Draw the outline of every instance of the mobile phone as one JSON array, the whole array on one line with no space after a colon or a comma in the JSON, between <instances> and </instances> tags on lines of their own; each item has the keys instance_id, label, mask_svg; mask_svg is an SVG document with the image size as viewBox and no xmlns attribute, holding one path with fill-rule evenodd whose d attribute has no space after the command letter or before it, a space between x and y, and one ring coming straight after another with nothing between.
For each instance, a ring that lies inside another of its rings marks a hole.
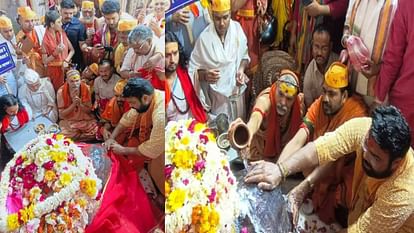
<instances>
[{"instance_id":1,"label":"mobile phone","mask_svg":"<svg viewBox=\"0 0 414 233\"><path fill-rule=\"evenodd\" d=\"M307 6L311 4L313 0L302 0L302 4L305 6Z\"/></svg>"}]
</instances>

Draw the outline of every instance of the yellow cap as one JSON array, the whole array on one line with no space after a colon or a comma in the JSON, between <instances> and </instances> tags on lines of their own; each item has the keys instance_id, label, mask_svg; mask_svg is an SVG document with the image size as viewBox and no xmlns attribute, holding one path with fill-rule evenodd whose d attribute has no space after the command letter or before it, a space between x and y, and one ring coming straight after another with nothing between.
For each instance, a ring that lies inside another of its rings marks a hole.
<instances>
[{"instance_id":1,"label":"yellow cap","mask_svg":"<svg viewBox=\"0 0 414 233\"><path fill-rule=\"evenodd\" d=\"M37 17L36 13L29 7L27 6L25 7L19 7L17 11L18 15L24 19L33 20L31 19L36 19Z\"/></svg>"},{"instance_id":2,"label":"yellow cap","mask_svg":"<svg viewBox=\"0 0 414 233\"><path fill-rule=\"evenodd\" d=\"M72 69L68 71L67 70L66 77L69 79L75 80L79 80L80 79L80 75L79 71L75 70L76 69Z\"/></svg>"},{"instance_id":3,"label":"yellow cap","mask_svg":"<svg viewBox=\"0 0 414 233\"><path fill-rule=\"evenodd\" d=\"M129 31L133 30L137 25L137 20L135 19L120 19L118 25L118 31L122 32Z\"/></svg>"},{"instance_id":4,"label":"yellow cap","mask_svg":"<svg viewBox=\"0 0 414 233\"><path fill-rule=\"evenodd\" d=\"M90 1L83 1L82 4L82 9L94 9L94 2Z\"/></svg>"},{"instance_id":5,"label":"yellow cap","mask_svg":"<svg viewBox=\"0 0 414 233\"><path fill-rule=\"evenodd\" d=\"M96 75L98 75L98 64L97 63L93 63L87 67Z\"/></svg>"},{"instance_id":6,"label":"yellow cap","mask_svg":"<svg viewBox=\"0 0 414 233\"><path fill-rule=\"evenodd\" d=\"M330 65L330 66L325 74L325 84L332 88L340 88L347 87L348 85L348 71L347 66L339 62L335 62Z\"/></svg>"},{"instance_id":7,"label":"yellow cap","mask_svg":"<svg viewBox=\"0 0 414 233\"><path fill-rule=\"evenodd\" d=\"M231 9L231 1L229 0L202 0L201 3L203 7L207 7L211 9L211 11L217 12L221 12L228 11Z\"/></svg>"},{"instance_id":8,"label":"yellow cap","mask_svg":"<svg viewBox=\"0 0 414 233\"><path fill-rule=\"evenodd\" d=\"M114 87L114 91L115 95L122 95L125 85L126 87L127 81L124 79L122 79L118 81Z\"/></svg>"},{"instance_id":9,"label":"yellow cap","mask_svg":"<svg viewBox=\"0 0 414 233\"><path fill-rule=\"evenodd\" d=\"M12 28L12 23L10 19L5 15L1 15L3 16L0 16L0 29L8 29Z\"/></svg>"}]
</instances>

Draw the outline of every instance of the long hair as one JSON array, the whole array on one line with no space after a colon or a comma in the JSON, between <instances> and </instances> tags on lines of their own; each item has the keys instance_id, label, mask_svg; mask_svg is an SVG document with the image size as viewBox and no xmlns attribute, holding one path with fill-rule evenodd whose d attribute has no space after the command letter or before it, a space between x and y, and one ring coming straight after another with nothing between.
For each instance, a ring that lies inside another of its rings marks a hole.
<instances>
[{"instance_id":1,"label":"long hair","mask_svg":"<svg viewBox=\"0 0 414 233\"><path fill-rule=\"evenodd\" d=\"M169 43L174 42L178 43L179 57L179 64L182 68L186 68L187 65L189 60L189 57L184 49L184 48L180 42L177 37L174 33L170 31L166 31L165 38L165 44Z\"/></svg>"},{"instance_id":2,"label":"long hair","mask_svg":"<svg viewBox=\"0 0 414 233\"><path fill-rule=\"evenodd\" d=\"M1 122L4 118L4 117L8 115L6 111L6 109L12 106L18 105L19 109L19 112L24 109L25 109L20 100L12 94L7 94L0 97L0 120Z\"/></svg>"}]
</instances>

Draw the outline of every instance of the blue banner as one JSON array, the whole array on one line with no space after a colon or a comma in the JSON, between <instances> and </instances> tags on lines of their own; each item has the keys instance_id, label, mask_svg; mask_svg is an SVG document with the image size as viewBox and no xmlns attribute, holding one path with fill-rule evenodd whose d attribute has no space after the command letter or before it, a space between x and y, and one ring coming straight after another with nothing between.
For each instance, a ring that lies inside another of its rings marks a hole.
<instances>
[{"instance_id":1,"label":"blue banner","mask_svg":"<svg viewBox=\"0 0 414 233\"><path fill-rule=\"evenodd\" d=\"M165 12L165 16L167 16L173 13L178 10L183 8L188 5L196 1L197 0L170 0L171 2L171 7Z\"/></svg>"},{"instance_id":2,"label":"blue banner","mask_svg":"<svg viewBox=\"0 0 414 233\"><path fill-rule=\"evenodd\" d=\"M1 44L0 45L0 75L5 73L15 68L15 64L12 57L9 49L6 42Z\"/></svg>"}]
</instances>

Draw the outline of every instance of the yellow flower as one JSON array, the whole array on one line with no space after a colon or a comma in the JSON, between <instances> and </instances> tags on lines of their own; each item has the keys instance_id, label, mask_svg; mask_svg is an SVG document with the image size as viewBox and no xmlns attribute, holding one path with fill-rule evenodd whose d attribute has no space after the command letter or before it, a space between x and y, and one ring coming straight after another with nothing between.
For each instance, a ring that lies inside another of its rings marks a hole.
<instances>
[{"instance_id":1,"label":"yellow flower","mask_svg":"<svg viewBox=\"0 0 414 233\"><path fill-rule=\"evenodd\" d=\"M87 179L89 178L82 180L80 183L80 187L81 191L88 195L90 197L94 197L97 191L96 186L96 181L92 179Z\"/></svg>"},{"instance_id":2,"label":"yellow flower","mask_svg":"<svg viewBox=\"0 0 414 233\"><path fill-rule=\"evenodd\" d=\"M66 186L71 183L72 179L72 176L68 173L62 173L59 179L60 183L64 186Z\"/></svg>"},{"instance_id":3,"label":"yellow flower","mask_svg":"<svg viewBox=\"0 0 414 233\"><path fill-rule=\"evenodd\" d=\"M18 219L18 214L10 214L9 216L8 214L7 221L7 226L10 231L13 231L17 229L20 225Z\"/></svg>"},{"instance_id":4,"label":"yellow flower","mask_svg":"<svg viewBox=\"0 0 414 233\"><path fill-rule=\"evenodd\" d=\"M42 190L38 187L35 187L31 189L30 192L30 201L33 201L36 197L36 196L40 195L40 194Z\"/></svg>"},{"instance_id":5,"label":"yellow flower","mask_svg":"<svg viewBox=\"0 0 414 233\"><path fill-rule=\"evenodd\" d=\"M199 171L198 173L196 173L195 177L197 178L195 179L201 180L202 179L202 175Z\"/></svg>"},{"instance_id":6,"label":"yellow flower","mask_svg":"<svg viewBox=\"0 0 414 233\"><path fill-rule=\"evenodd\" d=\"M59 141L63 139L64 139L64 135L60 134L57 134L56 136L56 140Z\"/></svg>"},{"instance_id":7,"label":"yellow flower","mask_svg":"<svg viewBox=\"0 0 414 233\"><path fill-rule=\"evenodd\" d=\"M170 184L166 181L165 182L165 194L167 197L170 192L171 190Z\"/></svg>"},{"instance_id":8,"label":"yellow flower","mask_svg":"<svg viewBox=\"0 0 414 233\"><path fill-rule=\"evenodd\" d=\"M57 144L54 144L53 146L54 148L59 149L61 147Z\"/></svg>"},{"instance_id":9,"label":"yellow flower","mask_svg":"<svg viewBox=\"0 0 414 233\"><path fill-rule=\"evenodd\" d=\"M192 151L184 150L177 150L172 160L176 167L181 168L192 168L194 164L197 159L197 157Z\"/></svg>"},{"instance_id":10,"label":"yellow flower","mask_svg":"<svg viewBox=\"0 0 414 233\"><path fill-rule=\"evenodd\" d=\"M194 127L194 132L200 132L204 130L205 129L205 125L202 123L196 123Z\"/></svg>"},{"instance_id":11,"label":"yellow flower","mask_svg":"<svg viewBox=\"0 0 414 233\"><path fill-rule=\"evenodd\" d=\"M35 217L34 212L34 207L35 206L31 205L30 206L24 209L19 210L21 218L20 216L21 221L25 222L23 223L27 223L27 222Z\"/></svg>"},{"instance_id":12,"label":"yellow flower","mask_svg":"<svg viewBox=\"0 0 414 233\"><path fill-rule=\"evenodd\" d=\"M174 189L170 194L167 199L166 208L168 213L171 213L181 208L183 205L186 198L186 193L184 190L180 189Z\"/></svg>"},{"instance_id":13,"label":"yellow flower","mask_svg":"<svg viewBox=\"0 0 414 233\"><path fill-rule=\"evenodd\" d=\"M48 181L54 181L52 180L56 179L56 174L51 170L49 170L45 172L45 180Z\"/></svg>"},{"instance_id":14,"label":"yellow flower","mask_svg":"<svg viewBox=\"0 0 414 233\"><path fill-rule=\"evenodd\" d=\"M61 152L53 151L51 152L50 152L52 160L58 163L62 162L67 160L67 156L66 152Z\"/></svg>"},{"instance_id":15,"label":"yellow flower","mask_svg":"<svg viewBox=\"0 0 414 233\"><path fill-rule=\"evenodd\" d=\"M216 142L216 139L213 133L207 133L207 138L208 136L209 141L214 142Z\"/></svg>"},{"instance_id":16,"label":"yellow flower","mask_svg":"<svg viewBox=\"0 0 414 233\"><path fill-rule=\"evenodd\" d=\"M79 205L81 208L85 208L87 204L87 201L85 199L81 198L79 199L77 200L79 201L77 201Z\"/></svg>"},{"instance_id":17,"label":"yellow flower","mask_svg":"<svg viewBox=\"0 0 414 233\"><path fill-rule=\"evenodd\" d=\"M184 136L181 140L181 144L185 145L185 146L189 144L190 140L190 138L188 136Z\"/></svg>"}]
</instances>

